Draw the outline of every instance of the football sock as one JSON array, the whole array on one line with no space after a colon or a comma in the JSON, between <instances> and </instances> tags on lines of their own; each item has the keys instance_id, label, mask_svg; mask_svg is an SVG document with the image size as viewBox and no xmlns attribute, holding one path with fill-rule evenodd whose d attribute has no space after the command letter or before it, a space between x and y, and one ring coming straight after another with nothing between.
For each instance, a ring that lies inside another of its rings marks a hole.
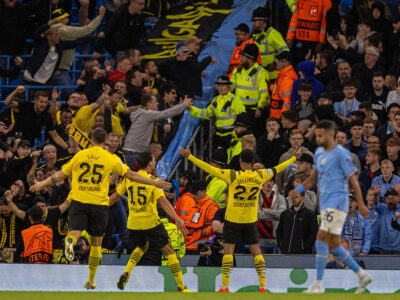
<instances>
[{"instance_id":1,"label":"football sock","mask_svg":"<svg viewBox=\"0 0 400 300\"><path fill-rule=\"evenodd\" d=\"M222 286L223 288L227 288L229 285L230 276L233 266L233 255L229 255L227 254L223 256L222 265Z\"/></svg>"},{"instance_id":2,"label":"football sock","mask_svg":"<svg viewBox=\"0 0 400 300\"><path fill-rule=\"evenodd\" d=\"M258 255L254 257L254 262L258 277L259 277L260 288L265 288L266 286L266 268L264 259L262 255Z\"/></svg>"},{"instance_id":3,"label":"football sock","mask_svg":"<svg viewBox=\"0 0 400 300\"><path fill-rule=\"evenodd\" d=\"M179 263L179 261L175 253L174 253L167 256L168 264L170 271L173 275L175 278L178 288L182 289L186 288L185 287L183 283L183 277L181 267Z\"/></svg>"},{"instance_id":4,"label":"football sock","mask_svg":"<svg viewBox=\"0 0 400 300\"><path fill-rule=\"evenodd\" d=\"M317 239L315 243L316 247L316 256L315 263L317 271L316 278L316 280L320 282L322 280L328 259L329 253L329 249L328 244L322 241L318 240Z\"/></svg>"},{"instance_id":5,"label":"football sock","mask_svg":"<svg viewBox=\"0 0 400 300\"><path fill-rule=\"evenodd\" d=\"M94 284L94 280L102 255L101 250L101 246L91 246L89 257L88 266L89 264L89 276L88 280L89 282Z\"/></svg>"},{"instance_id":6,"label":"football sock","mask_svg":"<svg viewBox=\"0 0 400 300\"><path fill-rule=\"evenodd\" d=\"M345 250L342 246L340 246L332 250L332 254L333 254L340 260L348 267L354 271L358 275L360 268L360 267L356 261L353 258L349 252Z\"/></svg>"},{"instance_id":7,"label":"football sock","mask_svg":"<svg viewBox=\"0 0 400 300\"><path fill-rule=\"evenodd\" d=\"M144 254L144 252L140 247L136 247L136 248L131 254L125 270L128 274L129 277L130 275L130 274L132 270L137 264L140 260Z\"/></svg>"}]
</instances>

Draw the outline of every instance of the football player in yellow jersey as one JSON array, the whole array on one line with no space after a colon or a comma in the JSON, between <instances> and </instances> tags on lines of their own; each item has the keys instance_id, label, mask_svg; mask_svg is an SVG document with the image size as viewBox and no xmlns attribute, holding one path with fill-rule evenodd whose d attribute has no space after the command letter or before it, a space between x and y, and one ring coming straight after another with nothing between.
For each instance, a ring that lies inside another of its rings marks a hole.
<instances>
[{"instance_id":1,"label":"football player in yellow jersey","mask_svg":"<svg viewBox=\"0 0 400 300\"><path fill-rule=\"evenodd\" d=\"M123 195L128 192L129 215L127 225L129 232L129 238L138 245L131 255L125 270L118 281L117 286L119 289L123 290L130 276L132 270L140 260L149 247L149 239L156 248L160 248L167 257L168 263L171 272L174 276L178 287L178 291L185 292L191 292L183 285L182 271L178 259L172 246L169 240L168 234L157 212L157 203L159 203L164 211L172 218L173 218L178 229L186 236L187 230L184 225L184 222L177 215L170 202L167 200L163 191L155 187L135 182L125 178L121 184L117 187L117 191L110 197L110 204L115 203ZM150 179L150 174L155 166L155 157L149 152L140 153L137 160L140 167L139 174Z\"/></svg>"},{"instance_id":2,"label":"football player in yellow jersey","mask_svg":"<svg viewBox=\"0 0 400 300\"><path fill-rule=\"evenodd\" d=\"M33 192L41 190L46 187L64 180L67 176L72 176L71 185L71 190L67 198L71 201L69 216L69 231L65 241L65 256L68 261L74 260L74 252L73 248L80 235L82 230L87 230L90 235L91 245L89 260L89 278L84 288L93 289L96 287L94 280L97 269L101 259L101 248L102 240L107 224L109 200L108 196L110 181L110 175L114 173L132 180L146 184L154 185L160 188L170 188L172 184L158 180L154 180L131 171L118 157L103 149L107 134L105 130L101 128L97 128L92 133L91 140L93 147L78 152L67 164L63 165L61 170L57 172L45 180L32 185L30 189Z\"/></svg>"},{"instance_id":3,"label":"football player in yellow jersey","mask_svg":"<svg viewBox=\"0 0 400 300\"><path fill-rule=\"evenodd\" d=\"M242 171L237 171L229 169L220 169L212 166L192 156L188 146L185 150L181 147L179 151L184 158L188 158L191 162L211 175L216 177L224 181L229 185L228 190L228 200L223 231L224 249L224 254L222 264L222 286L219 292L230 292L228 287L230 275L233 265L233 256L235 245L240 241L249 246L250 251L254 257L255 267L259 278L260 286L260 292L266 292L266 271L265 262L259 245L257 224L258 196L262 185L278 173L284 170L297 159L294 157L271 169L262 169L253 171L251 167L254 160L254 152L247 149L243 150L240 155L240 164Z\"/></svg>"}]
</instances>

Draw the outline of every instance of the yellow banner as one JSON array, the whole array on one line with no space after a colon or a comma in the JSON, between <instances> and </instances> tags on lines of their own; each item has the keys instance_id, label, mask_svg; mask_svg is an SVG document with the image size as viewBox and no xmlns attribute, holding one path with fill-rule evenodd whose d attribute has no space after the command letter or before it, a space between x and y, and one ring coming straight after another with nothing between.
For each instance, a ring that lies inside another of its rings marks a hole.
<instances>
[{"instance_id":1,"label":"yellow banner","mask_svg":"<svg viewBox=\"0 0 400 300\"><path fill-rule=\"evenodd\" d=\"M86 134L79 129L73 125L72 124L68 132L69 136L71 136L79 145L82 149L86 149L92 146L91 144L91 140L86 135Z\"/></svg>"}]
</instances>

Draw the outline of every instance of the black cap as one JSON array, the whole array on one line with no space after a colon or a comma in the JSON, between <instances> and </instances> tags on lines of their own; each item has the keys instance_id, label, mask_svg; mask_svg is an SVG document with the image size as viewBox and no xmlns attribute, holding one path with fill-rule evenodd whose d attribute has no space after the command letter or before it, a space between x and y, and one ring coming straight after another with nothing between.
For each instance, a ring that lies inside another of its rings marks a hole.
<instances>
[{"instance_id":1,"label":"black cap","mask_svg":"<svg viewBox=\"0 0 400 300\"><path fill-rule=\"evenodd\" d=\"M233 29L238 30L242 32L249 33L250 33L250 30L247 24L243 23L239 24L236 28Z\"/></svg>"},{"instance_id":2,"label":"black cap","mask_svg":"<svg viewBox=\"0 0 400 300\"><path fill-rule=\"evenodd\" d=\"M38 206L34 205L29 209L28 214L34 222L39 222L41 221L43 216L43 212L41 208Z\"/></svg>"},{"instance_id":3,"label":"black cap","mask_svg":"<svg viewBox=\"0 0 400 300\"><path fill-rule=\"evenodd\" d=\"M317 98L317 100L321 98L326 98L331 100L332 98L331 99L331 94L327 92L324 92L320 94Z\"/></svg>"},{"instance_id":4,"label":"black cap","mask_svg":"<svg viewBox=\"0 0 400 300\"><path fill-rule=\"evenodd\" d=\"M253 59L256 60L257 60L259 54L259 50L258 46L252 43L248 44L247 44L241 52L240 54Z\"/></svg>"},{"instance_id":5,"label":"black cap","mask_svg":"<svg viewBox=\"0 0 400 300\"><path fill-rule=\"evenodd\" d=\"M390 196L388 195L398 196L398 195L397 191L393 188L391 188L387 190L385 194L385 197Z\"/></svg>"},{"instance_id":6,"label":"black cap","mask_svg":"<svg viewBox=\"0 0 400 300\"><path fill-rule=\"evenodd\" d=\"M278 60L286 60L290 61L291 60L290 51L283 51L274 57Z\"/></svg>"},{"instance_id":7,"label":"black cap","mask_svg":"<svg viewBox=\"0 0 400 300\"><path fill-rule=\"evenodd\" d=\"M252 121L250 116L246 113L240 113L239 116L238 114L234 123L234 126L237 126L248 127L248 128L252 126Z\"/></svg>"},{"instance_id":8,"label":"black cap","mask_svg":"<svg viewBox=\"0 0 400 300\"><path fill-rule=\"evenodd\" d=\"M22 140L18 143L18 147L32 147L32 146L30 142L31 141L26 140Z\"/></svg>"},{"instance_id":9,"label":"black cap","mask_svg":"<svg viewBox=\"0 0 400 300\"><path fill-rule=\"evenodd\" d=\"M258 7L253 11L252 16L252 21L259 20L269 21L268 20L269 10L264 7Z\"/></svg>"},{"instance_id":10,"label":"black cap","mask_svg":"<svg viewBox=\"0 0 400 300\"><path fill-rule=\"evenodd\" d=\"M216 84L221 84L221 85L223 84L232 85L232 83L229 78L228 76L224 75L223 76L219 76L217 81L213 83Z\"/></svg>"},{"instance_id":11,"label":"black cap","mask_svg":"<svg viewBox=\"0 0 400 300\"><path fill-rule=\"evenodd\" d=\"M39 202L47 203L47 201L45 197L41 195L38 195L34 197L33 200L33 204L37 204L35 203Z\"/></svg>"},{"instance_id":12,"label":"black cap","mask_svg":"<svg viewBox=\"0 0 400 300\"><path fill-rule=\"evenodd\" d=\"M69 17L70 16L69 13L64 10L65 9L59 8L61 9L57 9L52 12L51 17L52 19L56 18L60 20L66 17Z\"/></svg>"},{"instance_id":13,"label":"black cap","mask_svg":"<svg viewBox=\"0 0 400 300\"><path fill-rule=\"evenodd\" d=\"M297 161L300 162L305 162L313 164L313 158L310 154L304 153L303 153Z\"/></svg>"},{"instance_id":14,"label":"black cap","mask_svg":"<svg viewBox=\"0 0 400 300\"><path fill-rule=\"evenodd\" d=\"M225 150L221 149L217 149L212 153L211 160L212 161L220 165L225 166L227 163L227 153Z\"/></svg>"}]
</instances>

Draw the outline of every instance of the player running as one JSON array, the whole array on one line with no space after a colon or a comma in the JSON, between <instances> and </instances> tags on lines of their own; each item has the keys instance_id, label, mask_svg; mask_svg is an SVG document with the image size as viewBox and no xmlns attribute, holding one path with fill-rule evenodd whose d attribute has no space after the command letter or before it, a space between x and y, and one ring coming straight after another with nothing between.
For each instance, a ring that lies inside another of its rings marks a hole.
<instances>
[{"instance_id":1,"label":"player running","mask_svg":"<svg viewBox=\"0 0 400 300\"><path fill-rule=\"evenodd\" d=\"M157 210L157 203L159 203L164 211L175 220L176 225L181 232L186 235L187 231L182 220L176 215L175 211L162 190L155 187L135 182L125 178L122 183L118 186L116 191L110 198L110 204L116 203L121 196L128 192L129 215L127 225L129 232L129 238L138 245L131 255L125 270L118 281L117 286L120 290L124 290L126 284L130 276L132 270L140 260L149 247L149 240L155 248L160 248L167 257L169 269L174 276L178 287L178 291L183 292L191 292L183 285L183 278L181 268L178 259L170 242L168 234L164 226L159 217ZM148 152L138 154L138 163L140 167L139 174L147 178L151 178L149 174L155 166L155 158Z\"/></svg>"},{"instance_id":2,"label":"player running","mask_svg":"<svg viewBox=\"0 0 400 300\"><path fill-rule=\"evenodd\" d=\"M336 125L331 121L324 120L317 123L316 130L316 142L320 147L316 150L314 158L314 168L311 174L304 183L288 193L291 199L295 198L300 193L302 193L317 183L318 177L319 198L319 202L321 214L321 224L317 235L316 246L316 266L317 272L316 280L311 287L303 292L307 294L315 294L322 293L322 281L324 272L328 259L329 251L356 273L359 278L359 284L355 293L359 294L364 292L367 285L372 281L372 277L364 271L352 257L340 244L340 237L349 207L349 198L348 181L354 191L358 204L359 211L365 219L369 217L369 212L364 204L359 184L356 175L356 168L351 161L350 152L335 143Z\"/></svg>"},{"instance_id":3,"label":"player running","mask_svg":"<svg viewBox=\"0 0 400 300\"><path fill-rule=\"evenodd\" d=\"M69 231L65 241L65 256L68 261L74 260L74 252L73 248L80 236L82 230L87 230L90 235L91 245L89 257L89 278L84 288L91 289L95 289L96 285L94 280L96 272L102 256L101 249L102 240L106 229L107 224L109 201L108 194L111 174L116 173L119 175L144 184L154 185L160 188L170 188L171 184L158 180L154 180L131 171L128 166L124 165L118 157L103 149L107 134L105 130L101 128L97 128L92 132L91 139L93 147L80 151L66 164L62 166L62 170L57 172L45 180L34 184L30 189L32 192L39 191L48 186L64 180L68 176L72 175L71 188L68 198L71 202L69 214Z\"/></svg>"},{"instance_id":4,"label":"player running","mask_svg":"<svg viewBox=\"0 0 400 300\"><path fill-rule=\"evenodd\" d=\"M224 254L222 262L222 286L219 292L229 292L229 282L230 276L233 266L233 257L235 245L241 241L249 246L250 251L254 257L254 261L260 285L259 292L266 292L266 271L265 262L260 249L257 225L258 196L262 185L278 173L284 170L297 159L294 157L271 169L252 170L252 164L254 160L254 152L250 150L243 150L240 155L240 164L242 171L215 168L191 155L189 147L185 150L180 147L179 151L184 158L188 158L191 162L211 175L217 177L225 182L229 185L228 196L228 202L226 212L223 232L224 248Z\"/></svg>"}]
</instances>

